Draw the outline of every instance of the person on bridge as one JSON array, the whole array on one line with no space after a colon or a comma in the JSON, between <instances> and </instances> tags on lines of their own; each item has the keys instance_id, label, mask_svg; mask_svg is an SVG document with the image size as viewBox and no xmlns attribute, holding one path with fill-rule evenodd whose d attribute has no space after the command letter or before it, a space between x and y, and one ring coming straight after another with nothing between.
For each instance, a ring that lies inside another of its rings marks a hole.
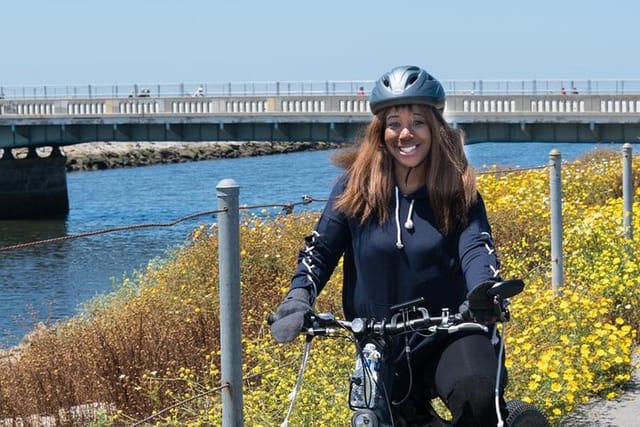
<instances>
[{"instance_id":1,"label":"person on bridge","mask_svg":"<svg viewBox=\"0 0 640 427\"><path fill-rule=\"evenodd\" d=\"M344 255L343 309L346 319L361 317L390 320L390 307L423 296L428 312L438 315L445 306L453 313L462 312L471 319L490 325L488 333L454 334L442 341L415 334L410 337L411 363L407 362L403 339L394 343L392 360L381 374L385 390L391 390L392 414L396 426L425 425L433 416L428 400L438 395L448 405L455 426L478 426L497 425L494 392L498 363L497 346L500 338L495 329L495 306L489 297L468 300L467 296L472 289L489 286L499 280L499 266L483 201L476 187L475 175L465 155L461 132L449 126L443 117L445 91L440 82L423 69L415 66L401 66L383 74L376 82L369 99L373 117L363 138L353 146L338 152L333 160L345 170L337 182L313 232L305 240L307 245L300 253L289 291L276 311L271 328L272 336L279 342L290 342L300 334L305 314L311 307ZM502 412L506 413L504 399L500 398ZM505 383L498 387L502 395Z\"/></svg>"}]
</instances>

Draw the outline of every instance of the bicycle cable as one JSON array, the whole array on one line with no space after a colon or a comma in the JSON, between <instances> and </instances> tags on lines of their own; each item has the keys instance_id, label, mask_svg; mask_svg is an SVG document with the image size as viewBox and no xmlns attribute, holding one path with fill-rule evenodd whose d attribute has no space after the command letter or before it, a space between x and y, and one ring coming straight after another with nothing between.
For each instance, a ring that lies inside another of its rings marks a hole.
<instances>
[{"instance_id":1,"label":"bicycle cable","mask_svg":"<svg viewBox=\"0 0 640 427\"><path fill-rule=\"evenodd\" d=\"M502 360L504 352L506 336L506 322L502 322L501 339L501 343L499 351L496 376L495 397L496 414L498 420L497 427L504 427L504 422L501 415L500 406L500 380L502 368Z\"/></svg>"},{"instance_id":2,"label":"bicycle cable","mask_svg":"<svg viewBox=\"0 0 640 427\"><path fill-rule=\"evenodd\" d=\"M308 336L306 340L305 347L303 352L303 356L299 372L293 389L289 396L290 402L288 410L285 419L281 425L281 427L289 427L289 419L292 413L296 398L301 386L303 378L310 352L312 341L312 336Z\"/></svg>"},{"instance_id":3,"label":"bicycle cable","mask_svg":"<svg viewBox=\"0 0 640 427\"><path fill-rule=\"evenodd\" d=\"M411 351L408 339L408 335L405 335L405 352L408 371L409 379L409 383L406 394L398 401L392 401L391 403L395 406L401 405L403 403L409 398L413 384L413 374L411 365L410 360L410 351Z\"/></svg>"}]
</instances>

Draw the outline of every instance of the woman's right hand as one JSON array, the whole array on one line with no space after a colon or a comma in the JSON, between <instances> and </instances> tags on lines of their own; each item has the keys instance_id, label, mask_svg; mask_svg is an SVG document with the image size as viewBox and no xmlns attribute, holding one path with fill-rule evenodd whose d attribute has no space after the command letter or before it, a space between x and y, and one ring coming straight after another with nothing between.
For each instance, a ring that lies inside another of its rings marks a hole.
<instances>
[{"instance_id":1,"label":"woman's right hand","mask_svg":"<svg viewBox=\"0 0 640 427\"><path fill-rule=\"evenodd\" d=\"M496 282L488 281L476 286L468 293L466 301L460 306L459 311L465 318L485 325L494 323L500 318L501 306L499 302L489 295L487 291Z\"/></svg>"},{"instance_id":2,"label":"woman's right hand","mask_svg":"<svg viewBox=\"0 0 640 427\"><path fill-rule=\"evenodd\" d=\"M304 317L307 312L312 311L310 302L311 296L308 290L304 288L295 288L289 291L284 301L280 304L275 313L271 318L273 322L271 325L271 333L274 339L280 343L287 343L292 341L301 333L304 323Z\"/></svg>"}]
</instances>

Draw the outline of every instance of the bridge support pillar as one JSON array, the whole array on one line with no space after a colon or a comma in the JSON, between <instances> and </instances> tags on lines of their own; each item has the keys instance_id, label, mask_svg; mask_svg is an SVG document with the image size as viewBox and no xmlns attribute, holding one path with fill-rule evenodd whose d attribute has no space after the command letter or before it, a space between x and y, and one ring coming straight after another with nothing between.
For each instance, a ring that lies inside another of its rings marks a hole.
<instances>
[{"instance_id":1,"label":"bridge support pillar","mask_svg":"<svg viewBox=\"0 0 640 427\"><path fill-rule=\"evenodd\" d=\"M345 135L340 132L337 128L336 123L332 122L329 125L327 136L327 140L332 141L332 140L339 141L344 141L345 137Z\"/></svg>"},{"instance_id":2,"label":"bridge support pillar","mask_svg":"<svg viewBox=\"0 0 640 427\"><path fill-rule=\"evenodd\" d=\"M599 142L601 140L600 137L599 128L594 122L590 122L589 125L589 129L595 140Z\"/></svg>"},{"instance_id":3,"label":"bridge support pillar","mask_svg":"<svg viewBox=\"0 0 640 427\"><path fill-rule=\"evenodd\" d=\"M39 157L29 153L26 158L15 158L3 155L0 159L0 219L19 219L57 217L66 215L69 210L66 176L66 157L59 155L60 151L54 148L52 154L48 157Z\"/></svg>"}]
</instances>

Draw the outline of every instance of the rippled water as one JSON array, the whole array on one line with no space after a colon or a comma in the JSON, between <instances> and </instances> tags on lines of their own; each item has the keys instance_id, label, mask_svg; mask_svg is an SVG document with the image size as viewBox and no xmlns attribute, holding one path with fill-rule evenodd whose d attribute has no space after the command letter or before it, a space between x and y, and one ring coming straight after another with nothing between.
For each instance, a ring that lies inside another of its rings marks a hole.
<instances>
[{"instance_id":1,"label":"rippled water","mask_svg":"<svg viewBox=\"0 0 640 427\"><path fill-rule=\"evenodd\" d=\"M240 186L240 205L277 204L300 201L302 195L308 194L318 198L326 198L339 170L330 163L331 151L315 151L268 156L218 160L102 171L69 173L67 177L71 210L65 220L23 221L0 221L0 247L9 245L135 224L169 222L194 213L215 210L217 206L215 186L223 179L232 177ZM109 290L125 276L154 258L163 256L170 247L180 245L199 224L214 222L212 216L187 220L172 227L157 227L111 233L36 246L0 253L0 348L16 344L36 321L51 321L71 316L81 303ZM572 159L595 146L620 150L621 145L519 143L483 143L466 147L472 165L478 167L494 164L525 167L547 165L549 151L556 146L562 151L563 159ZM323 205L315 202L309 208L318 209Z\"/></svg>"}]
</instances>

